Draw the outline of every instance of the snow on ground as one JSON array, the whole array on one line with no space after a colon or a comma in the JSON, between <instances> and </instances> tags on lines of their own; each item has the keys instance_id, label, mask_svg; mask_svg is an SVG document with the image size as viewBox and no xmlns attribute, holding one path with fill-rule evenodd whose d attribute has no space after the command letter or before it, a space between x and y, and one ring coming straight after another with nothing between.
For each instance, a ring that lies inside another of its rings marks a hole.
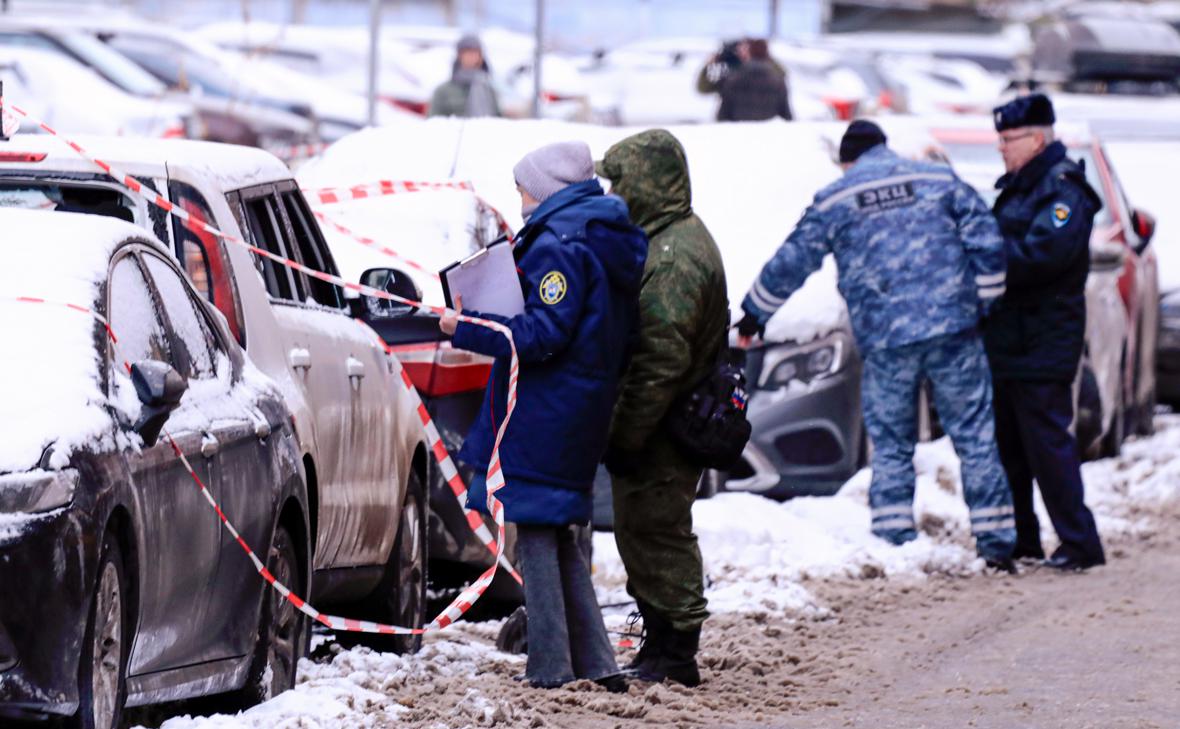
<instances>
[{"instance_id":1,"label":"snow on ground","mask_svg":"<svg viewBox=\"0 0 1180 729\"><path fill-rule=\"evenodd\" d=\"M827 618L831 612L812 590L821 581L872 580L923 580L932 575L967 578L983 569L970 544L966 508L962 501L958 462L948 440L920 445L914 461L918 475L915 503L921 534L916 541L897 548L871 536L866 494L871 474L866 470L854 476L836 496L803 498L779 504L751 494L724 494L696 503L693 514L710 584L707 591L712 613L763 615L805 620ZM448 679L477 677L485 672L522 672L523 658L499 653L491 645L500 623L458 624L444 633L429 636L421 653L406 657L328 646L334 655L326 662L303 661L297 688L237 716L176 717L163 724L164 729L258 729L273 727L375 727L422 720L409 696L438 692ZM1128 441L1121 457L1083 465L1088 500L1106 540L1152 534L1152 517L1180 499L1180 415L1157 416L1157 435ZM434 727L514 726L506 704L471 688ZM624 574L611 533L595 534L594 570L601 604L624 603ZM623 630L628 607L606 609L608 629ZM1051 528L1039 502L1046 548L1054 545Z\"/></svg>"}]
</instances>

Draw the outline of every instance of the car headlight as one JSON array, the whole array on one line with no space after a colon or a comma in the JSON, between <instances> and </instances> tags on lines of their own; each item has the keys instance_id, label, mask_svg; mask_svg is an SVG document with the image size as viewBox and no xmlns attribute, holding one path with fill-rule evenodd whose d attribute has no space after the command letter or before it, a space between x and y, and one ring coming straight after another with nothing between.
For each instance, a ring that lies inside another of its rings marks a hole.
<instances>
[{"instance_id":1,"label":"car headlight","mask_svg":"<svg viewBox=\"0 0 1180 729\"><path fill-rule=\"evenodd\" d=\"M79 478L77 470L67 469L56 471L38 470L0 476L0 513L36 513L64 506L72 501Z\"/></svg>"},{"instance_id":2,"label":"car headlight","mask_svg":"<svg viewBox=\"0 0 1180 729\"><path fill-rule=\"evenodd\" d=\"M848 343L844 335L834 335L805 345L773 345L767 348L758 386L763 389L775 389L788 386L793 381L807 383L829 377L841 371L847 363Z\"/></svg>"}]
</instances>

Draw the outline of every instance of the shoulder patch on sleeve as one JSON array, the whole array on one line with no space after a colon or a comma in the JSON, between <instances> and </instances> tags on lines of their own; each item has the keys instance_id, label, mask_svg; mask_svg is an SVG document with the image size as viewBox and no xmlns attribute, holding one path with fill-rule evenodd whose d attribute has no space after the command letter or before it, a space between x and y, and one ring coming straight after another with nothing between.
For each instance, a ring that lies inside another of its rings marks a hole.
<instances>
[{"instance_id":1,"label":"shoulder patch on sleeve","mask_svg":"<svg viewBox=\"0 0 1180 729\"><path fill-rule=\"evenodd\" d=\"M554 270L546 274L542 279L539 286L539 293L543 302L548 305L554 305L560 302L564 298L568 287L566 277L561 272Z\"/></svg>"},{"instance_id":2,"label":"shoulder patch on sleeve","mask_svg":"<svg viewBox=\"0 0 1180 729\"><path fill-rule=\"evenodd\" d=\"M1058 228L1062 227L1068 223L1072 214L1071 208L1066 203L1059 201L1053 205L1053 224Z\"/></svg>"}]
</instances>

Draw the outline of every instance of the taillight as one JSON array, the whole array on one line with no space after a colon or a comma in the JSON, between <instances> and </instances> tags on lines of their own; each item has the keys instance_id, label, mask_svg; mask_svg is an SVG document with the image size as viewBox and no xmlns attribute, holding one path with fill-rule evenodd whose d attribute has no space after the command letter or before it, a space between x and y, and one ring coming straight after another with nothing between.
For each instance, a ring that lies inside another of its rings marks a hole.
<instances>
[{"instance_id":1,"label":"taillight","mask_svg":"<svg viewBox=\"0 0 1180 729\"><path fill-rule=\"evenodd\" d=\"M453 349L449 342L391 346L391 353L397 357L411 381L423 396L438 397L485 389L489 377L493 360L489 357L462 350Z\"/></svg>"},{"instance_id":2,"label":"taillight","mask_svg":"<svg viewBox=\"0 0 1180 729\"><path fill-rule=\"evenodd\" d=\"M831 97L826 97L823 100L832 110L838 120L847 121L851 120L855 115L859 104L857 100L853 99L843 99Z\"/></svg>"},{"instance_id":3,"label":"taillight","mask_svg":"<svg viewBox=\"0 0 1180 729\"><path fill-rule=\"evenodd\" d=\"M877 102L880 109L898 110L894 107L894 99L892 93L888 90L883 90L879 93Z\"/></svg>"},{"instance_id":4,"label":"taillight","mask_svg":"<svg viewBox=\"0 0 1180 729\"><path fill-rule=\"evenodd\" d=\"M48 153L42 152L18 152L4 151L0 150L0 163L33 163L43 161L46 157Z\"/></svg>"},{"instance_id":5,"label":"taillight","mask_svg":"<svg viewBox=\"0 0 1180 729\"><path fill-rule=\"evenodd\" d=\"M428 102L420 101L414 101L387 96L380 96L382 101L393 106L419 115L426 116L429 110L429 106Z\"/></svg>"},{"instance_id":6,"label":"taillight","mask_svg":"<svg viewBox=\"0 0 1180 729\"><path fill-rule=\"evenodd\" d=\"M182 139L186 138L186 131L183 124L177 123L166 127L162 132L160 136L165 139Z\"/></svg>"}]
</instances>

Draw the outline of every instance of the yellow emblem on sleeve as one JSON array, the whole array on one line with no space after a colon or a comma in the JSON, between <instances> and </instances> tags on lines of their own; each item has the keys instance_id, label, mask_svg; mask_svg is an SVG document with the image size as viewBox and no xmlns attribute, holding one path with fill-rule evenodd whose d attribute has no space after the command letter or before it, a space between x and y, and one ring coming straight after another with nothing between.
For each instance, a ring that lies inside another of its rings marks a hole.
<instances>
[{"instance_id":1,"label":"yellow emblem on sleeve","mask_svg":"<svg viewBox=\"0 0 1180 729\"><path fill-rule=\"evenodd\" d=\"M549 305L554 305L560 302L565 296L567 289L567 282L565 276L561 273L557 271L551 271L545 275L540 284L539 289L540 296L543 302Z\"/></svg>"}]
</instances>

